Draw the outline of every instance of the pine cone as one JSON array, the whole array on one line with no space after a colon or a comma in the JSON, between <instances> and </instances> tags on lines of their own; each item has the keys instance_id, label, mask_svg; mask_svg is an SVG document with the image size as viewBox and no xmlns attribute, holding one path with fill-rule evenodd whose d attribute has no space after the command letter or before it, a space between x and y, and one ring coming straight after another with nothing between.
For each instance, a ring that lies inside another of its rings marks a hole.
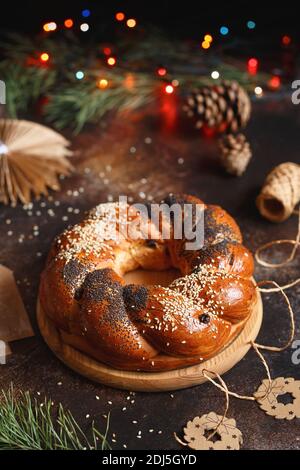
<instances>
[{"instance_id":1,"label":"pine cone","mask_svg":"<svg viewBox=\"0 0 300 470\"><path fill-rule=\"evenodd\" d=\"M221 154L220 159L221 163L227 172L237 176L241 176L245 171L252 156L250 145L246 138L243 134L238 134L236 135L230 134L223 137L220 141L220 146Z\"/></svg>"},{"instance_id":2,"label":"pine cone","mask_svg":"<svg viewBox=\"0 0 300 470\"><path fill-rule=\"evenodd\" d=\"M225 81L220 84L195 90L190 95L184 108L187 112L188 116L196 118L196 127L200 128L204 125L219 131L224 131L224 127L227 132L236 132L240 129L245 127L250 117L251 105L249 97L246 91L235 81Z\"/></svg>"}]
</instances>

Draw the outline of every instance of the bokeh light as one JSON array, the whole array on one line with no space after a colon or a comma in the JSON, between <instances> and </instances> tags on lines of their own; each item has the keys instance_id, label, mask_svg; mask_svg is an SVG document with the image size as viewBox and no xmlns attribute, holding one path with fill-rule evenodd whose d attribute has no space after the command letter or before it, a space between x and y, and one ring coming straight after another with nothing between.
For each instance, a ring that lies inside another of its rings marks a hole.
<instances>
[{"instance_id":1,"label":"bokeh light","mask_svg":"<svg viewBox=\"0 0 300 470\"><path fill-rule=\"evenodd\" d=\"M82 23L80 26L81 31L83 32L87 32L89 29L89 25L86 23Z\"/></svg>"},{"instance_id":2,"label":"bokeh light","mask_svg":"<svg viewBox=\"0 0 300 470\"><path fill-rule=\"evenodd\" d=\"M103 50L104 55L109 56L110 56L112 51L111 52L111 48L107 47L104 47Z\"/></svg>"},{"instance_id":3,"label":"bokeh light","mask_svg":"<svg viewBox=\"0 0 300 470\"><path fill-rule=\"evenodd\" d=\"M202 48L205 49L209 49L210 45L210 42L206 41L203 41L202 44Z\"/></svg>"},{"instance_id":4,"label":"bokeh light","mask_svg":"<svg viewBox=\"0 0 300 470\"><path fill-rule=\"evenodd\" d=\"M160 76L165 76L167 72L167 71L164 67L160 67L159 69L158 67L157 74Z\"/></svg>"},{"instance_id":5,"label":"bokeh light","mask_svg":"<svg viewBox=\"0 0 300 470\"><path fill-rule=\"evenodd\" d=\"M90 10L88 9L83 9L81 13L84 18L86 18L90 16L91 14Z\"/></svg>"},{"instance_id":6,"label":"bokeh light","mask_svg":"<svg viewBox=\"0 0 300 470\"><path fill-rule=\"evenodd\" d=\"M134 19L128 19L126 24L128 24L126 25L130 28L134 28L136 25L136 20Z\"/></svg>"},{"instance_id":7,"label":"bokeh light","mask_svg":"<svg viewBox=\"0 0 300 470\"><path fill-rule=\"evenodd\" d=\"M54 22L49 22L43 25L43 30L46 32L51 32L56 30L57 28L57 24Z\"/></svg>"},{"instance_id":8,"label":"bokeh light","mask_svg":"<svg viewBox=\"0 0 300 470\"><path fill-rule=\"evenodd\" d=\"M291 41L292 41L290 36L286 35L285 34L282 38L282 44L286 46L290 45Z\"/></svg>"},{"instance_id":9,"label":"bokeh light","mask_svg":"<svg viewBox=\"0 0 300 470\"><path fill-rule=\"evenodd\" d=\"M107 60L107 64L111 66L114 66L116 63L116 59L113 57L109 57Z\"/></svg>"},{"instance_id":10,"label":"bokeh light","mask_svg":"<svg viewBox=\"0 0 300 470\"><path fill-rule=\"evenodd\" d=\"M248 61L248 63L249 67L254 68L258 66L258 60L255 58L250 58Z\"/></svg>"},{"instance_id":11,"label":"bokeh light","mask_svg":"<svg viewBox=\"0 0 300 470\"><path fill-rule=\"evenodd\" d=\"M103 77L102 79L100 79L97 83L98 88L103 89L107 88L108 84L108 80L104 79Z\"/></svg>"},{"instance_id":12,"label":"bokeh light","mask_svg":"<svg viewBox=\"0 0 300 470\"><path fill-rule=\"evenodd\" d=\"M117 21L123 21L125 18L125 14L123 12L120 12L116 13L115 17Z\"/></svg>"},{"instance_id":13,"label":"bokeh light","mask_svg":"<svg viewBox=\"0 0 300 470\"><path fill-rule=\"evenodd\" d=\"M74 24L73 20L71 19L66 19L64 22L65 27L68 28L72 28Z\"/></svg>"},{"instance_id":14,"label":"bokeh light","mask_svg":"<svg viewBox=\"0 0 300 470\"><path fill-rule=\"evenodd\" d=\"M40 59L42 62L46 62L49 61L50 57L48 53L44 52L40 55Z\"/></svg>"},{"instance_id":15,"label":"bokeh light","mask_svg":"<svg viewBox=\"0 0 300 470\"><path fill-rule=\"evenodd\" d=\"M256 24L253 20L249 20L247 23L247 28L250 29L255 29L256 25Z\"/></svg>"},{"instance_id":16,"label":"bokeh light","mask_svg":"<svg viewBox=\"0 0 300 470\"><path fill-rule=\"evenodd\" d=\"M271 78L268 82L269 87L273 89L278 89L281 85L281 81L280 77L275 75L276 76L271 77Z\"/></svg>"},{"instance_id":17,"label":"bokeh light","mask_svg":"<svg viewBox=\"0 0 300 470\"><path fill-rule=\"evenodd\" d=\"M209 34L206 34L204 37L204 41L207 42L211 43L213 41L213 37Z\"/></svg>"},{"instance_id":18,"label":"bokeh light","mask_svg":"<svg viewBox=\"0 0 300 470\"><path fill-rule=\"evenodd\" d=\"M211 73L211 77L214 79L218 79L220 76L219 72L218 71L214 71Z\"/></svg>"},{"instance_id":19,"label":"bokeh light","mask_svg":"<svg viewBox=\"0 0 300 470\"><path fill-rule=\"evenodd\" d=\"M80 69L79 71L77 71L75 75L78 80L82 80L83 79L85 75L84 74Z\"/></svg>"},{"instance_id":20,"label":"bokeh light","mask_svg":"<svg viewBox=\"0 0 300 470\"><path fill-rule=\"evenodd\" d=\"M165 92L168 94L172 94L174 92L174 88L173 86L169 84L170 85L166 85L165 88Z\"/></svg>"},{"instance_id":21,"label":"bokeh light","mask_svg":"<svg viewBox=\"0 0 300 470\"><path fill-rule=\"evenodd\" d=\"M256 75L258 68L259 63L257 59L255 58L250 58L247 63L248 74L249 73L251 75Z\"/></svg>"},{"instance_id":22,"label":"bokeh light","mask_svg":"<svg viewBox=\"0 0 300 470\"><path fill-rule=\"evenodd\" d=\"M229 28L226 26L221 26L220 29L220 34L223 35L227 35L229 32Z\"/></svg>"}]
</instances>

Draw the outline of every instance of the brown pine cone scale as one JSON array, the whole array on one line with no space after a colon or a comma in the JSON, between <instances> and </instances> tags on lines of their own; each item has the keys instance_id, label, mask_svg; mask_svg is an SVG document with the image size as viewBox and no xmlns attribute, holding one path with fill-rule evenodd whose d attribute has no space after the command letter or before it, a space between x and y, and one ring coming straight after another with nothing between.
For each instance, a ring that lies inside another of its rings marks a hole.
<instances>
[{"instance_id":1,"label":"brown pine cone scale","mask_svg":"<svg viewBox=\"0 0 300 470\"><path fill-rule=\"evenodd\" d=\"M228 173L237 176L241 176L245 171L247 167L252 156L251 148L249 143L244 135L240 133L236 135L230 134L225 136L221 139L219 144L221 153L220 160L222 165Z\"/></svg>"},{"instance_id":2,"label":"brown pine cone scale","mask_svg":"<svg viewBox=\"0 0 300 470\"><path fill-rule=\"evenodd\" d=\"M204 87L193 91L187 99L186 105L184 108L189 116L196 118L196 127L201 128L206 125L219 131L225 129L229 132L236 132L240 129L245 127L250 117L251 109L251 105L249 97L246 91L236 81L225 81L220 84L209 87Z\"/></svg>"}]
</instances>

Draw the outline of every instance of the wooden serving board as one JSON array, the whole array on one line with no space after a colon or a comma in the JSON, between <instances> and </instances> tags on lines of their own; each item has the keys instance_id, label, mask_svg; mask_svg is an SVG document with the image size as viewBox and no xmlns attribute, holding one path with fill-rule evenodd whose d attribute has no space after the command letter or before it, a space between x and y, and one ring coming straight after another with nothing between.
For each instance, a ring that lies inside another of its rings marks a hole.
<instances>
[{"instance_id":1,"label":"wooden serving board","mask_svg":"<svg viewBox=\"0 0 300 470\"><path fill-rule=\"evenodd\" d=\"M37 306L37 317L40 330L43 337L49 347L62 362L80 374L94 381L116 388L134 391L148 391L155 392L182 389L201 384L207 380L202 374L203 368L221 374L229 370L243 358L250 348L250 342L254 341L260 329L263 315L263 306L260 294L257 290L257 298L250 316L242 330L235 335L233 340L217 355L201 363L196 365L165 372L135 372L118 370L97 361L66 343L62 338L68 338L60 332L42 309L39 300Z\"/></svg>"}]
</instances>

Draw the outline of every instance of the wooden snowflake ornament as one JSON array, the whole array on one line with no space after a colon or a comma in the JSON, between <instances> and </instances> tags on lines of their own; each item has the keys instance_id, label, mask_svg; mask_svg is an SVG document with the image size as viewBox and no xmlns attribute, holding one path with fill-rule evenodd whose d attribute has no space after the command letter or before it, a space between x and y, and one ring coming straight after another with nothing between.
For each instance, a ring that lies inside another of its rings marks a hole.
<instances>
[{"instance_id":1,"label":"wooden snowflake ornament","mask_svg":"<svg viewBox=\"0 0 300 470\"><path fill-rule=\"evenodd\" d=\"M285 419L290 420L296 417L300 419L300 381L293 378L288 378L280 377L273 380L270 387L268 378L264 380L254 395L261 409L263 409L267 414L276 418L277 419ZM290 403L280 403L277 397L289 394L294 400Z\"/></svg>"},{"instance_id":2,"label":"wooden snowflake ornament","mask_svg":"<svg viewBox=\"0 0 300 470\"><path fill-rule=\"evenodd\" d=\"M236 420L225 418L213 412L211 412L200 417L196 417L191 421L189 421L184 429L184 437L187 444L191 449L198 450L239 450L242 443L242 433L236 426ZM217 432L211 440L209 437L217 427Z\"/></svg>"}]
</instances>

